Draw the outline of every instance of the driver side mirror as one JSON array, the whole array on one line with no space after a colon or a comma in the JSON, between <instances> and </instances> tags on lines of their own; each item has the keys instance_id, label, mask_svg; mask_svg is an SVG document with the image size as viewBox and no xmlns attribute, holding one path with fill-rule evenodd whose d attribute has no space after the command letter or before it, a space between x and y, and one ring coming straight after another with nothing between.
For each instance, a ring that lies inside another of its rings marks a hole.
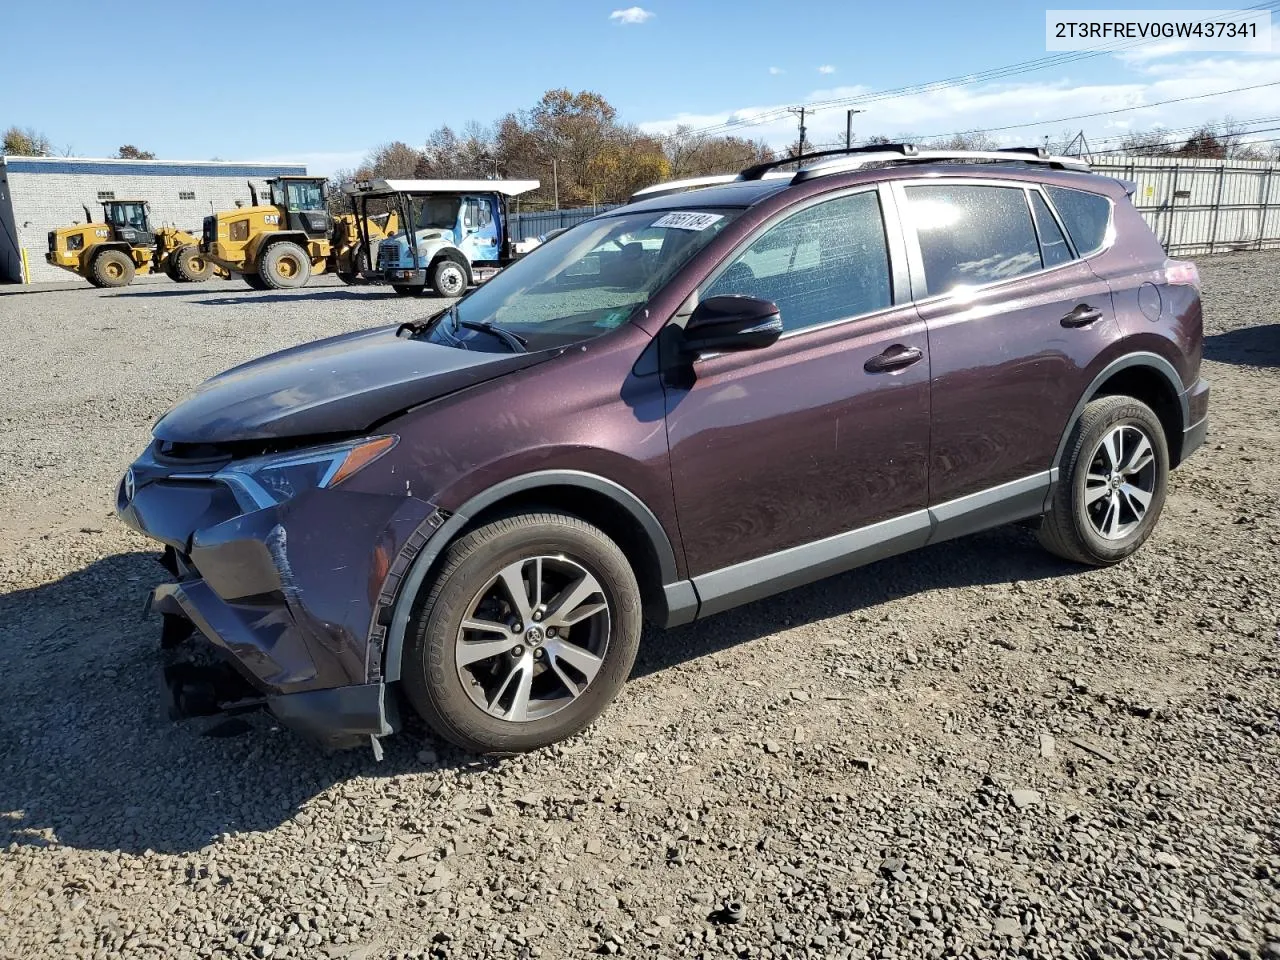
<instances>
[{"instance_id":1,"label":"driver side mirror","mask_svg":"<svg viewBox=\"0 0 1280 960\"><path fill-rule=\"evenodd\" d=\"M765 348L776 342L785 329L777 306L771 301L748 296L725 295L711 297L699 303L685 325L679 347L681 353L690 359L704 353L732 352Z\"/></svg>"}]
</instances>

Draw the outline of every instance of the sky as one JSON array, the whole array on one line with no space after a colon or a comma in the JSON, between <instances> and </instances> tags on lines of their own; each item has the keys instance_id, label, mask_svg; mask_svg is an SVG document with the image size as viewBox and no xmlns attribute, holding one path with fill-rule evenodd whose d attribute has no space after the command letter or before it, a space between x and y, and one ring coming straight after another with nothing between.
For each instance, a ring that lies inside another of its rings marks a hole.
<instances>
[{"instance_id":1,"label":"sky","mask_svg":"<svg viewBox=\"0 0 1280 960\"><path fill-rule=\"evenodd\" d=\"M696 0L539 0L464 4L406 0L388 7L334 0L266 3L235 0L188 6L138 0L125 5L67 0L56 4L11 3L0 20L0 126L33 126L49 136L59 151L86 157L110 156L125 142L154 152L162 159L300 161L319 174L354 166L376 145L395 139L418 145L440 124L486 123L532 105L547 88L594 89L615 105L622 120L662 134L681 122L700 127L780 112L770 123L735 123L733 132L784 147L796 138L796 120L783 107L855 97L1045 57L1045 5L997 0L962 6L951 0L881 3L847 0L715 3ZM1280 127L1280 85L1134 111L1133 106L1280 81L1280 19L1276 15L1276 52L1206 54L1168 49L1110 54L1020 75L865 103L854 120L855 135L929 135L1033 123L993 134L1006 145L1033 144L1084 128L1091 142L1156 125L1180 129L1204 121L1274 119L1255 128ZM844 138L845 103L810 113L808 139L819 144ZM1133 9L1230 7L1221 3L1123 0L1108 5ZM1103 9L1106 4L1061 0L1052 6ZM1058 120L1106 110L1122 111L1101 118Z\"/></svg>"}]
</instances>

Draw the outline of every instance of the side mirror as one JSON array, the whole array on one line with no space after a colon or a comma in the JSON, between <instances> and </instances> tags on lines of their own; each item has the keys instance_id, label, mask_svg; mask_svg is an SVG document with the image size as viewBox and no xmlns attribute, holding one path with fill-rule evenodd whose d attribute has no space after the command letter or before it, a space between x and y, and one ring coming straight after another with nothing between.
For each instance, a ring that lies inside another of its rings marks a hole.
<instances>
[{"instance_id":1,"label":"side mirror","mask_svg":"<svg viewBox=\"0 0 1280 960\"><path fill-rule=\"evenodd\" d=\"M785 330L777 307L773 302L748 296L726 295L711 297L699 303L686 323L680 345L680 352L689 358L703 353L730 352L765 348L775 343Z\"/></svg>"}]
</instances>

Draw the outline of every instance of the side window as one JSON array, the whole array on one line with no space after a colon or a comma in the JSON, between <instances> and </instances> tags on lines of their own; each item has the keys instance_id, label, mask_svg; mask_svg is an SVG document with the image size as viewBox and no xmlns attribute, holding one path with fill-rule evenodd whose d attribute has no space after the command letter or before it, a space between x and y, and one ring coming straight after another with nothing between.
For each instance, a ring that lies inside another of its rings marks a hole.
<instances>
[{"instance_id":1,"label":"side window","mask_svg":"<svg viewBox=\"0 0 1280 960\"><path fill-rule=\"evenodd\" d=\"M1070 248L1064 235L1054 219L1044 198L1038 191L1032 190L1030 194L1037 232L1040 240L1042 260L1045 267L1051 267L1072 260Z\"/></svg>"},{"instance_id":2,"label":"side window","mask_svg":"<svg viewBox=\"0 0 1280 960\"><path fill-rule=\"evenodd\" d=\"M949 184L906 186L908 214L919 240L928 295L942 294L958 286L975 286L1011 278L1041 269L1041 254L1023 190L1018 188Z\"/></svg>"},{"instance_id":3,"label":"side window","mask_svg":"<svg viewBox=\"0 0 1280 960\"><path fill-rule=\"evenodd\" d=\"M1097 251L1106 243L1111 220L1111 201L1107 197L1084 191L1045 185L1046 190L1080 255L1085 256Z\"/></svg>"},{"instance_id":4,"label":"side window","mask_svg":"<svg viewBox=\"0 0 1280 960\"><path fill-rule=\"evenodd\" d=\"M772 300L778 307L786 330L795 330L888 308L892 302L888 256L882 216L876 192L868 191L819 203L793 214L765 231L700 296L705 297L736 294Z\"/></svg>"}]
</instances>

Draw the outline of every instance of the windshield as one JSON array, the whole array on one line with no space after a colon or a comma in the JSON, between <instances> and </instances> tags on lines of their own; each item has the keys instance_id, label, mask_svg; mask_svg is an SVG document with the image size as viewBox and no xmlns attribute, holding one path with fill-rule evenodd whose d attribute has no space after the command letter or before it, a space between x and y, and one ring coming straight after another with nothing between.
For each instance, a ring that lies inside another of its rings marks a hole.
<instances>
[{"instance_id":1,"label":"windshield","mask_svg":"<svg viewBox=\"0 0 1280 960\"><path fill-rule=\"evenodd\" d=\"M639 212L595 219L571 228L520 259L456 304L459 323L495 323L529 340L530 349L542 349L598 336L621 325L738 214L736 210ZM448 319L432 328L431 340L456 343L456 327Z\"/></svg>"},{"instance_id":2,"label":"windshield","mask_svg":"<svg viewBox=\"0 0 1280 960\"><path fill-rule=\"evenodd\" d=\"M322 185L316 182L296 181L287 181L287 209L297 211L318 211L326 209Z\"/></svg>"},{"instance_id":3,"label":"windshield","mask_svg":"<svg viewBox=\"0 0 1280 960\"><path fill-rule=\"evenodd\" d=\"M426 195L410 197L411 219L415 230L430 229L453 230L457 223L462 197L445 195Z\"/></svg>"}]
</instances>

